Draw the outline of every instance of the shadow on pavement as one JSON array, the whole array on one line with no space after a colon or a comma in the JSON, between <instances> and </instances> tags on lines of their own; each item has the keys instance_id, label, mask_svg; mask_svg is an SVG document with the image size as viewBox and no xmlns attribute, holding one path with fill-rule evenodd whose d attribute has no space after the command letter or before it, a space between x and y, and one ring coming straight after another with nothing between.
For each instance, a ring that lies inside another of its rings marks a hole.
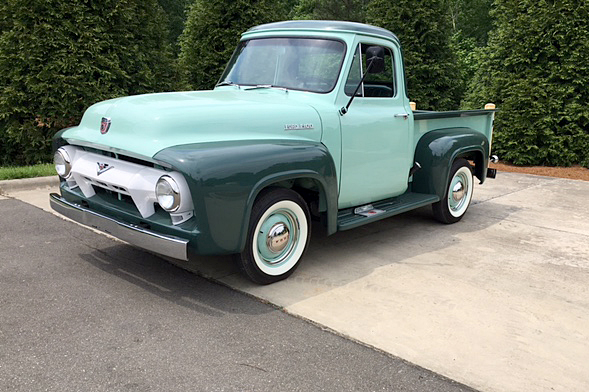
<instances>
[{"instance_id":1,"label":"shadow on pavement","mask_svg":"<svg viewBox=\"0 0 589 392\"><path fill-rule=\"evenodd\" d=\"M159 257L124 244L97 250L84 254L79 255L80 259L100 270L134 285L143 290L175 304L184 307L193 311L211 316L222 317L224 313L247 314L259 314L261 308L253 309L241 307L234 301L216 297L210 283L183 269L169 263Z\"/></svg>"},{"instance_id":2,"label":"shadow on pavement","mask_svg":"<svg viewBox=\"0 0 589 392\"><path fill-rule=\"evenodd\" d=\"M188 271L222 282L230 286L258 296L284 307L346 285L370 275L379 268L397 264L411 263L420 265L451 266L452 258L440 258L437 252L460 243L462 235L467 234L475 238L481 234L479 243L484 244L490 240L480 233L491 226L499 223L518 210L513 208L495 208L491 217L483 206L491 202L474 203L465 218L456 224L444 225L434 220L429 206L354 229L327 236L318 222L313 225L311 242L298 270L287 280L267 286L258 286L250 282L240 274L232 256L213 256L193 257L187 262L166 259L126 245L120 245L79 256L90 264L110 274L114 275L163 298L196 311L215 313L215 309L200 303L207 298L199 294L199 284ZM245 311L231 308L230 304L216 304L224 311ZM422 257L430 253L432 258Z\"/></svg>"}]
</instances>

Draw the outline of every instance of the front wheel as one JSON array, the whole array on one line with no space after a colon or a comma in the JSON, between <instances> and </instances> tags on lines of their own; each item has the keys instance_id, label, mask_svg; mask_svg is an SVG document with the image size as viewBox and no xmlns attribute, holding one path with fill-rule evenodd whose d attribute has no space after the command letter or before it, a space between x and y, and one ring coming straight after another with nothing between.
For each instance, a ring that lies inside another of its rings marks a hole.
<instances>
[{"instance_id":1,"label":"front wheel","mask_svg":"<svg viewBox=\"0 0 589 392\"><path fill-rule=\"evenodd\" d=\"M260 195L253 206L245 250L239 255L239 262L241 269L248 278L257 284L267 284L283 280L292 274L299 264L310 238L310 215L307 205L300 195L292 190L280 188L275 188L265 191Z\"/></svg>"},{"instance_id":2,"label":"front wheel","mask_svg":"<svg viewBox=\"0 0 589 392\"><path fill-rule=\"evenodd\" d=\"M448 224L458 222L465 214L470 204L472 198L474 187L474 181L471 166L467 160L461 158L455 160L450 171L449 179L444 196L440 201L432 205L434 217L441 222Z\"/></svg>"}]
</instances>

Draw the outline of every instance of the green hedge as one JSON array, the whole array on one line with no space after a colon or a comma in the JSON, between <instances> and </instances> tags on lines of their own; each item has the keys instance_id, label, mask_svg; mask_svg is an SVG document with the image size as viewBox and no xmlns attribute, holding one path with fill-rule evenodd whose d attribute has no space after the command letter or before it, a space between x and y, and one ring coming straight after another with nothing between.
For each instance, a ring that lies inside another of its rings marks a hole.
<instances>
[{"instance_id":1,"label":"green hedge","mask_svg":"<svg viewBox=\"0 0 589 392\"><path fill-rule=\"evenodd\" d=\"M201 90L212 89L220 77L228 61L239 42L241 34L252 26L287 19L289 11L288 4L293 2L288 0L244 0L237 2L196 0L188 12L185 29L180 37L180 51L179 62L185 87L190 89Z\"/></svg>"},{"instance_id":2,"label":"green hedge","mask_svg":"<svg viewBox=\"0 0 589 392\"><path fill-rule=\"evenodd\" d=\"M497 0L494 15L497 19L497 29L490 33L490 42L482 57L482 65L475 75L465 102L465 107L480 107L486 102L495 102L501 110L496 117L494 151L505 160L522 165L552 165L567 166L575 164L589 165L589 2L578 0L562 0L557 2L530 0Z\"/></svg>"},{"instance_id":3,"label":"green hedge","mask_svg":"<svg viewBox=\"0 0 589 392\"><path fill-rule=\"evenodd\" d=\"M447 6L444 0L432 0L427 2L420 2L409 0L399 0L392 2L385 0L373 0L368 4L366 13L367 22L388 29L393 32L399 37L403 49L408 92L410 99L416 102L418 109L427 110L446 110L457 109L464 89L456 57L450 47L450 38L452 34Z\"/></svg>"},{"instance_id":4,"label":"green hedge","mask_svg":"<svg viewBox=\"0 0 589 392\"><path fill-rule=\"evenodd\" d=\"M75 0L5 0L0 7L0 136L0 165L15 165L41 162L50 160L50 142L52 135L60 129L78 123L84 110L94 102L118 96L173 89L175 85L175 73L164 12L155 0L105 0L98 2Z\"/></svg>"}]
</instances>

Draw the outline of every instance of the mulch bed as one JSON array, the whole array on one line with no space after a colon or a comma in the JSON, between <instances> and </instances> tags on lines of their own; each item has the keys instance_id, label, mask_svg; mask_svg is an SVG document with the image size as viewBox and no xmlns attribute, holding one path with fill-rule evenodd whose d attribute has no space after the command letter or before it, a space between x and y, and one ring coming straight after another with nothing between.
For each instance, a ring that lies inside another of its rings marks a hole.
<instances>
[{"instance_id":1,"label":"mulch bed","mask_svg":"<svg viewBox=\"0 0 589 392\"><path fill-rule=\"evenodd\" d=\"M579 180L589 181L589 168L585 168L580 166L564 167L531 166L515 166L504 163L496 163L489 166L496 169L500 172L510 172L530 174L542 176L556 177Z\"/></svg>"}]
</instances>

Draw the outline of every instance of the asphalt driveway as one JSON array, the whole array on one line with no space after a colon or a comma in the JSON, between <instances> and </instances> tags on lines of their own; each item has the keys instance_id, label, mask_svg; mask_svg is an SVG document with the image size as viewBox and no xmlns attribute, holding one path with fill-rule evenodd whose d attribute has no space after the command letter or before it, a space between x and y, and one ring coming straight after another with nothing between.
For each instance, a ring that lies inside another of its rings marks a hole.
<instances>
[{"instance_id":1,"label":"asphalt driveway","mask_svg":"<svg viewBox=\"0 0 589 392\"><path fill-rule=\"evenodd\" d=\"M419 367L343 338L244 294L206 280L150 254L117 242L17 200L0 197L0 391L348 391L466 391L470 389Z\"/></svg>"}]
</instances>

